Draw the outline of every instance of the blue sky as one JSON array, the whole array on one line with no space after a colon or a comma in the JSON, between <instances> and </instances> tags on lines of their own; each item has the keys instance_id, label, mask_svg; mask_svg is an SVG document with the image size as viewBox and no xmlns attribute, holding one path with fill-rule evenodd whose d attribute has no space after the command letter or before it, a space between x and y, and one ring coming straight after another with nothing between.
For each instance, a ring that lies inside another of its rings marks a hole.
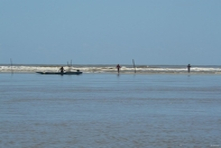
<instances>
[{"instance_id":1,"label":"blue sky","mask_svg":"<svg viewBox=\"0 0 221 148\"><path fill-rule=\"evenodd\" d=\"M150 65L158 64L185 65L189 63L195 65L221 65L221 0L121 0L0 0L0 63L10 63L10 57L16 64L64 64L68 61L72 60L74 64L131 64L131 60L135 59L136 63Z\"/></svg>"}]
</instances>

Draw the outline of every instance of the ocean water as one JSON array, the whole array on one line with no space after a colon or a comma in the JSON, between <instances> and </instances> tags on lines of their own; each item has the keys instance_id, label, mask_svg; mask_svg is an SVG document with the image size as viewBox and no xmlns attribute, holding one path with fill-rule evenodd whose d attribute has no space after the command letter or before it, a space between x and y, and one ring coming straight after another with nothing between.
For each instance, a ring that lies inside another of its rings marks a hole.
<instances>
[{"instance_id":1,"label":"ocean water","mask_svg":"<svg viewBox=\"0 0 221 148\"><path fill-rule=\"evenodd\" d=\"M168 147L174 148L181 147L221 147L221 75L215 74L135 74L95 73L85 73L81 75L43 75L32 73L0 73L0 147L5 148L68 148L77 147L82 148L95 147L120 148L118 147L132 148L155 147L163 148Z\"/></svg>"}]
</instances>

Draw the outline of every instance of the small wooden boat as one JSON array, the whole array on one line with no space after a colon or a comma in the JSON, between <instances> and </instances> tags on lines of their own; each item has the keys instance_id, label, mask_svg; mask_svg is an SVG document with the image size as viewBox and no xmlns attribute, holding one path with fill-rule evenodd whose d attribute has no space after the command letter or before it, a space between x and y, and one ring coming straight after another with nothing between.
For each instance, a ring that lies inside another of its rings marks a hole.
<instances>
[{"instance_id":1,"label":"small wooden boat","mask_svg":"<svg viewBox=\"0 0 221 148\"><path fill-rule=\"evenodd\" d=\"M35 72L39 74L52 75L79 75L83 73L84 72L82 72L78 70L75 72L71 71L67 71L62 73L63 72Z\"/></svg>"}]
</instances>

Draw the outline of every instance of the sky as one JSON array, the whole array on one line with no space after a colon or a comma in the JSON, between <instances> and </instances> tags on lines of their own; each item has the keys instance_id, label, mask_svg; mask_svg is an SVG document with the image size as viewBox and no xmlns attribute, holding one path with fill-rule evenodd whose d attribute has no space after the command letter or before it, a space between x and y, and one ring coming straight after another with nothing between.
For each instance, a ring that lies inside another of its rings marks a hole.
<instances>
[{"instance_id":1,"label":"sky","mask_svg":"<svg viewBox=\"0 0 221 148\"><path fill-rule=\"evenodd\" d=\"M10 59L16 64L65 64L71 60L75 64L131 64L133 58L137 64L144 65L185 65L189 64L196 65L221 65L221 0L0 0L0 64L10 64Z\"/></svg>"}]
</instances>

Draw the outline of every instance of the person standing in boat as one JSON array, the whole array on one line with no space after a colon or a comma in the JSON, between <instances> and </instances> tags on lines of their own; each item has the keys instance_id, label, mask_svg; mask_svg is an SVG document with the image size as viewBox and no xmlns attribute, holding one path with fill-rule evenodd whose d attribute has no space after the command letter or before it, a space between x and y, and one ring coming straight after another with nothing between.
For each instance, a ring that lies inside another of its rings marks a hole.
<instances>
[{"instance_id":1,"label":"person standing in boat","mask_svg":"<svg viewBox=\"0 0 221 148\"><path fill-rule=\"evenodd\" d=\"M60 71L63 75L64 71L64 69L63 65L60 69Z\"/></svg>"},{"instance_id":2,"label":"person standing in boat","mask_svg":"<svg viewBox=\"0 0 221 148\"><path fill-rule=\"evenodd\" d=\"M121 66L119 64L116 66L118 72L119 74Z\"/></svg>"},{"instance_id":3,"label":"person standing in boat","mask_svg":"<svg viewBox=\"0 0 221 148\"><path fill-rule=\"evenodd\" d=\"M190 71L191 65L189 64L187 65L188 73L190 73Z\"/></svg>"}]
</instances>

